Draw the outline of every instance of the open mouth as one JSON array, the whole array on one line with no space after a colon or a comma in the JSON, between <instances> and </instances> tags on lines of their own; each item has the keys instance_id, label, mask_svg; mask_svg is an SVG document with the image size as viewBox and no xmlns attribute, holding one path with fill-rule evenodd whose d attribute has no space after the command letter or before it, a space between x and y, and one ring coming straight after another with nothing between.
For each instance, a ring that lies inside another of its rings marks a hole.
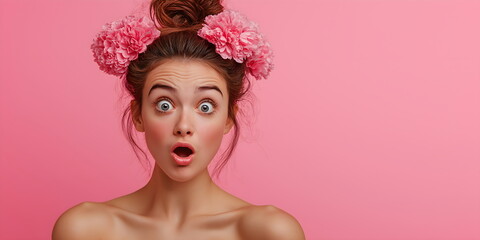
<instances>
[{"instance_id":1,"label":"open mouth","mask_svg":"<svg viewBox=\"0 0 480 240\"><path fill-rule=\"evenodd\" d=\"M190 148L186 147L178 147L176 148L175 148L173 152L180 157L186 157L190 156L193 152Z\"/></svg>"}]
</instances>

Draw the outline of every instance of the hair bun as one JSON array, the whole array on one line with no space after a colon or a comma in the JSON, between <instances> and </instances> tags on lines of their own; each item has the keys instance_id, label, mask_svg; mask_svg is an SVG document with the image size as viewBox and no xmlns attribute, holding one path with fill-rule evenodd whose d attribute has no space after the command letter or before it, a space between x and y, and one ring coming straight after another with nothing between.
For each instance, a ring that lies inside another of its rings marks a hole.
<instances>
[{"instance_id":1,"label":"hair bun","mask_svg":"<svg viewBox=\"0 0 480 240\"><path fill-rule=\"evenodd\" d=\"M210 15L217 14L223 11L223 7L221 4L220 0L152 0L150 7L150 14L158 29L161 29L162 33L180 31L186 29L200 29L206 16Z\"/></svg>"}]
</instances>

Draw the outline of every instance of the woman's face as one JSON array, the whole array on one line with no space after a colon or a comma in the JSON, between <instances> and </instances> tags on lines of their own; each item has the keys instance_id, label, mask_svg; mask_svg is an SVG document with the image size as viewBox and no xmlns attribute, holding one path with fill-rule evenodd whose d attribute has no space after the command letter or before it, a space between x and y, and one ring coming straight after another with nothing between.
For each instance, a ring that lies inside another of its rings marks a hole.
<instances>
[{"instance_id":1,"label":"woman's face","mask_svg":"<svg viewBox=\"0 0 480 240\"><path fill-rule=\"evenodd\" d=\"M137 130L145 133L146 143L159 168L173 180L183 182L188 180L206 170L208 165L219 149L223 137L232 127L233 123L228 117L228 95L226 83L222 76L210 66L201 60L169 59L152 70L147 76L143 91L143 101L140 115L134 113L134 123ZM180 142L189 144L195 149L190 162L177 162L171 152L173 145Z\"/></svg>"}]
</instances>

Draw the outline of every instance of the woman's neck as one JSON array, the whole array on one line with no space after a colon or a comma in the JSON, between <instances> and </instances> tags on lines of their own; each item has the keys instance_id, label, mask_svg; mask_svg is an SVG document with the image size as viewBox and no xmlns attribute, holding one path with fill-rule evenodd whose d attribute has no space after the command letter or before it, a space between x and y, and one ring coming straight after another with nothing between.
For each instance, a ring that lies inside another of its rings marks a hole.
<instances>
[{"instance_id":1,"label":"woman's neck","mask_svg":"<svg viewBox=\"0 0 480 240\"><path fill-rule=\"evenodd\" d=\"M218 186L214 183L206 170L191 180L184 182L178 182L171 179L155 164L151 179L139 192L145 203L145 214L154 218L166 219L170 222L175 222L180 225L187 219L193 216L204 214L212 212L214 199L220 192Z\"/></svg>"}]
</instances>

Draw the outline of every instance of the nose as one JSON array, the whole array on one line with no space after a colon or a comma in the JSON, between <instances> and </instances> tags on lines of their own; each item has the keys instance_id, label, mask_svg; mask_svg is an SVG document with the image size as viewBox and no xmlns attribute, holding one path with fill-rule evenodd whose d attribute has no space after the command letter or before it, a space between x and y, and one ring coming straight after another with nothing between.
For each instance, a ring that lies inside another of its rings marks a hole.
<instances>
[{"instance_id":1,"label":"nose","mask_svg":"<svg viewBox=\"0 0 480 240\"><path fill-rule=\"evenodd\" d=\"M187 135L191 135L191 131L187 130L176 130L176 135L183 136Z\"/></svg>"},{"instance_id":2,"label":"nose","mask_svg":"<svg viewBox=\"0 0 480 240\"><path fill-rule=\"evenodd\" d=\"M179 136L183 136L192 135L193 133L192 125L190 121L190 118L187 113L183 112L182 112L178 122L177 123L174 129L174 135Z\"/></svg>"}]
</instances>

